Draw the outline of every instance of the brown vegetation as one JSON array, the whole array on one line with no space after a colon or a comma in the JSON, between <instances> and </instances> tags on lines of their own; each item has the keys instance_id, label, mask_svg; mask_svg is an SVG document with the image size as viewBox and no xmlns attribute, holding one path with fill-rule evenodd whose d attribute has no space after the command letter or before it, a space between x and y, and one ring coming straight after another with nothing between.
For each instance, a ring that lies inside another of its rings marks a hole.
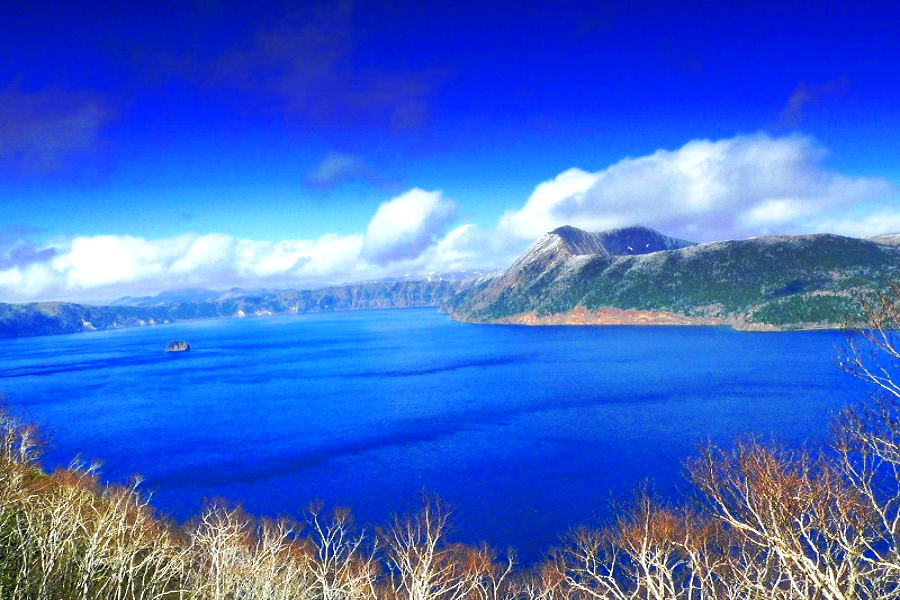
<instances>
[{"instance_id":1,"label":"brown vegetation","mask_svg":"<svg viewBox=\"0 0 900 600\"><path fill-rule=\"evenodd\" d=\"M12 600L179 599L216 600L625 600L778 599L801 598L836 600L900 598L900 346L895 332L900 316L899 287L865 306L871 327L850 337L841 364L846 371L873 384L872 401L846 410L836 422L833 445L813 453L779 448L748 437L727 450L707 444L687 466L696 494L679 506L669 506L640 491L633 506L604 528L575 528L541 565L517 571L514 554L449 543L446 537L449 512L439 500L426 501L422 510L378 530L358 529L345 509L327 513L317 506L310 507L303 522L255 520L235 508L213 503L193 523L180 527L158 518L137 490L137 481L128 486L101 486L92 467L77 464L46 476L37 468L38 445L34 430L0 413L0 598Z\"/></svg>"}]
</instances>

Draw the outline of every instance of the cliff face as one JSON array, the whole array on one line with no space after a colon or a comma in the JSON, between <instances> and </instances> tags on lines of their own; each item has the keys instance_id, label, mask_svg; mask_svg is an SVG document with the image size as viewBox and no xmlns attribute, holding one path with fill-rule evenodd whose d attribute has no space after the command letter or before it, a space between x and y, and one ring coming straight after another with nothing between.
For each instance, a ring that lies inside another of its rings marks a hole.
<instances>
[{"instance_id":1,"label":"cliff face","mask_svg":"<svg viewBox=\"0 0 900 600\"><path fill-rule=\"evenodd\" d=\"M504 274L461 292L446 303L452 317L471 322L580 323L630 322L637 313L636 322L729 324L739 328L756 329L835 326L853 321L858 313L854 294L885 288L892 281L900 278L900 249L895 245L825 234L758 238L697 245L667 237L646 228L631 228L595 234L563 227L545 235ZM573 252L567 238L584 239L588 236L599 244L578 246L584 253Z\"/></svg>"},{"instance_id":2,"label":"cliff face","mask_svg":"<svg viewBox=\"0 0 900 600\"><path fill-rule=\"evenodd\" d=\"M356 284L312 290L235 294L231 292L223 292L203 300L154 303L142 302L140 306L95 306L58 302L19 304L0 304L0 338L45 335L165 323L185 319L261 315L284 313L290 314L364 309L439 306L467 284L457 281L402 281Z\"/></svg>"}]
</instances>

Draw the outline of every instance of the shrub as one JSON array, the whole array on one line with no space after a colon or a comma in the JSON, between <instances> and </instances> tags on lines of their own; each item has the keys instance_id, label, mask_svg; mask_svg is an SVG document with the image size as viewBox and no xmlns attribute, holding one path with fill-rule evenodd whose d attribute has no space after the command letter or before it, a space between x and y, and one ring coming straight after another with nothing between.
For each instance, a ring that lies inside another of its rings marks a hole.
<instances>
[{"instance_id":1,"label":"shrub","mask_svg":"<svg viewBox=\"0 0 900 600\"><path fill-rule=\"evenodd\" d=\"M847 372L874 385L871 402L844 411L836 422L833 445L812 455L745 438L726 449L705 444L687 467L696 494L681 505L668 506L640 490L632 506L603 528L576 527L543 563L529 570L516 569L514 553L448 543L446 535L450 512L440 500L426 500L418 514L399 518L376 532L356 528L346 509L325 513L320 506L310 506L304 522L256 520L234 507L212 502L196 520L179 528L158 517L138 491L138 480L127 486L101 485L94 466L75 464L46 476L37 467L39 440L34 429L0 410L0 599L17 600L614 600L637 599L676 600L821 598L827 600L900 598L900 399L899 286L863 305L870 327L850 335L840 363Z\"/></svg>"}]
</instances>

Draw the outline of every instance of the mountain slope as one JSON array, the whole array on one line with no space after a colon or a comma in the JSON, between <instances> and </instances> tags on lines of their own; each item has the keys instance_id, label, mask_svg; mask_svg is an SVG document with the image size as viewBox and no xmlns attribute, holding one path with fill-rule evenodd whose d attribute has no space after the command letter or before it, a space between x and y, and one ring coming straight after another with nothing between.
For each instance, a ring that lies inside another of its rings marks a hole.
<instances>
[{"instance_id":1,"label":"mountain slope","mask_svg":"<svg viewBox=\"0 0 900 600\"><path fill-rule=\"evenodd\" d=\"M71 303L52 302L19 304L0 304L0 338L45 335L166 323L184 319L261 315L284 313L288 314L386 308L438 306L460 290L464 283L447 281L404 281L356 284L313 290L246 293L239 294L233 290L225 292L206 292L202 300L165 301L150 299L121 299L136 302L136 306L94 306Z\"/></svg>"},{"instance_id":2,"label":"mountain slope","mask_svg":"<svg viewBox=\"0 0 900 600\"><path fill-rule=\"evenodd\" d=\"M900 276L900 248L870 241L827 234L769 237L694 245L679 240L668 249L621 256L621 242L646 237L646 228L630 228L595 234L565 228L568 236L598 240L613 238L619 245L601 242L599 251L575 255L560 242L560 229L546 234L504 274L461 292L448 301L445 308L457 319L478 322L559 323L697 323L728 324L742 328L779 328L832 326L854 320L856 312L852 294L883 287ZM547 267L537 276L522 266L535 263L534 249L542 249L540 264ZM638 245L628 244L636 252Z\"/></svg>"},{"instance_id":3,"label":"mountain slope","mask_svg":"<svg viewBox=\"0 0 900 600\"><path fill-rule=\"evenodd\" d=\"M645 254L659 251L679 249L695 245L695 243L667 236L647 227L638 226L615 229L593 234L609 253L615 255L630 255Z\"/></svg>"},{"instance_id":4,"label":"mountain slope","mask_svg":"<svg viewBox=\"0 0 900 600\"><path fill-rule=\"evenodd\" d=\"M622 254L640 254L664 249L690 247L693 243L665 236L649 228L636 227L593 233L569 226L562 226L540 238L508 269L496 278L481 280L472 288L469 297L474 298L477 305L488 305L492 307L492 314L509 315L528 310L540 304L547 288L553 286L555 281L592 260L607 262ZM448 307L455 308L457 300L448 302Z\"/></svg>"}]
</instances>

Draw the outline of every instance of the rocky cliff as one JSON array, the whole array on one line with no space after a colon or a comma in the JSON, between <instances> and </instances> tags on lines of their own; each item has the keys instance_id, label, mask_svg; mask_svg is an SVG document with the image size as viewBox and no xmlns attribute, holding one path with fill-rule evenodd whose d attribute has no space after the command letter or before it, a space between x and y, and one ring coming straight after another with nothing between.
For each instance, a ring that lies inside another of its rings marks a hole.
<instances>
[{"instance_id":1,"label":"rocky cliff","mask_svg":"<svg viewBox=\"0 0 900 600\"><path fill-rule=\"evenodd\" d=\"M855 296L877 290L900 278L900 247L882 240L865 240L827 234L767 237L699 244L673 239L641 226L592 234L570 227L558 228L539 239L505 272L460 292L445 304L452 317L466 321L541 324L609 323L724 324L745 329L769 329L831 327L855 321L859 311Z\"/></svg>"}]
</instances>

